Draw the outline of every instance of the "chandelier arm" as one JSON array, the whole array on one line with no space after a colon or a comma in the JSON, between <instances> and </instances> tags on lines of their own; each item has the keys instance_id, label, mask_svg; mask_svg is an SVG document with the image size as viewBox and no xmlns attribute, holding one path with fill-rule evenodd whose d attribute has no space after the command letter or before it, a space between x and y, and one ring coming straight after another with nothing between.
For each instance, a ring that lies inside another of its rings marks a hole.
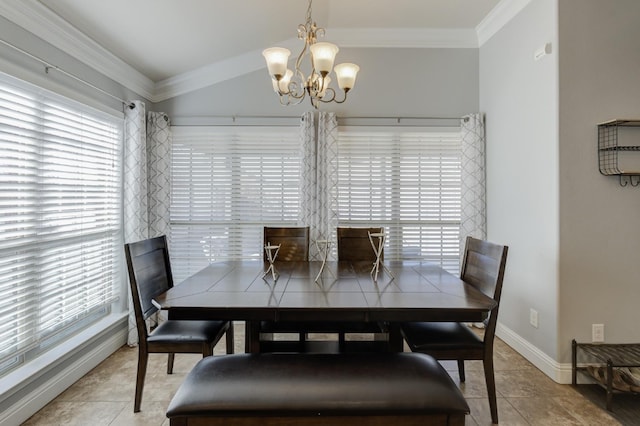
<instances>
[{"instance_id":1,"label":"chandelier arm","mask_svg":"<svg viewBox=\"0 0 640 426\"><path fill-rule=\"evenodd\" d=\"M333 101L340 103L341 103L345 101L339 102L336 99L336 93L334 89L329 87L327 87L325 92L325 96L321 97L323 98L318 98L319 101L325 103L329 103ZM331 94L331 97L327 99L327 94L330 90Z\"/></svg>"},{"instance_id":2,"label":"chandelier arm","mask_svg":"<svg viewBox=\"0 0 640 426\"><path fill-rule=\"evenodd\" d=\"M301 92L301 94L289 93L288 96L294 99L298 100L302 100L305 96L305 92Z\"/></svg>"},{"instance_id":3,"label":"chandelier arm","mask_svg":"<svg viewBox=\"0 0 640 426\"><path fill-rule=\"evenodd\" d=\"M284 106L294 105L298 105L299 104L303 101L304 97L304 96L297 97L297 98L290 95L284 95L279 97L280 104Z\"/></svg>"},{"instance_id":4,"label":"chandelier arm","mask_svg":"<svg viewBox=\"0 0 640 426\"><path fill-rule=\"evenodd\" d=\"M304 84L301 81L300 83L296 81L290 81L288 87L288 94L289 96L294 98L295 99L300 99L304 98L305 94Z\"/></svg>"},{"instance_id":5,"label":"chandelier arm","mask_svg":"<svg viewBox=\"0 0 640 426\"><path fill-rule=\"evenodd\" d=\"M344 98L341 100L337 100L336 98L335 102L339 104L344 103L346 101L348 92L349 92L349 89L346 89L344 92Z\"/></svg>"}]
</instances>

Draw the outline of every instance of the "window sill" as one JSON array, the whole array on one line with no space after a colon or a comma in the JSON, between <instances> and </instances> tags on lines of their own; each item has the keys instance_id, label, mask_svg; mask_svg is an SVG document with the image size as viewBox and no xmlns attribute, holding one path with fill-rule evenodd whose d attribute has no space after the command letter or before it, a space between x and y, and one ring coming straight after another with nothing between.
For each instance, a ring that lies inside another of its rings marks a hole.
<instances>
[{"instance_id":1,"label":"window sill","mask_svg":"<svg viewBox=\"0 0 640 426\"><path fill-rule=\"evenodd\" d=\"M6 403L16 402L10 400L29 392L33 392L37 386L43 386L43 380L48 383L55 375L66 369L76 369L77 373L64 375L66 379L56 379L60 386L54 386L58 389L64 386L64 382L72 380L70 384L78 380L74 376L81 373L80 377L85 374L81 372L83 365L77 365L77 361L74 359L71 366L66 365L71 358L79 357L83 351L86 357L94 359L98 357L106 358L109 354L103 354L105 346L102 342L112 340L111 344L120 345L126 343L127 329L127 312L123 313L112 314L96 323L57 346L19 367L2 378L0 389L0 407L6 409ZM83 362L85 367L94 368L87 362ZM119 329L125 329L122 333Z\"/></svg>"}]
</instances>

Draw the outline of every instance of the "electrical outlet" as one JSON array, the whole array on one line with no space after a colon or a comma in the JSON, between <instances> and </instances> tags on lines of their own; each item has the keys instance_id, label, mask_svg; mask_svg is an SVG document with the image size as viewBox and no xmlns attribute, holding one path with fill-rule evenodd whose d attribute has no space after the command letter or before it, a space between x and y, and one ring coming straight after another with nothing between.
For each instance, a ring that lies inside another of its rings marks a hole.
<instances>
[{"instance_id":1,"label":"electrical outlet","mask_svg":"<svg viewBox=\"0 0 640 426\"><path fill-rule=\"evenodd\" d=\"M529 319L530 325L534 327L534 328L538 328L538 311L532 308L530 310L530 315Z\"/></svg>"},{"instance_id":2,"label":"electrical outlet","mask_svg":"<svg viewBox=\"0 0 640 426\"><path fill-rule=\"evenodd\" d=\"M595 343L601 343L605 341L604 334L604 324L592 324L592 342Z\"/></svg>"}]
</instances>

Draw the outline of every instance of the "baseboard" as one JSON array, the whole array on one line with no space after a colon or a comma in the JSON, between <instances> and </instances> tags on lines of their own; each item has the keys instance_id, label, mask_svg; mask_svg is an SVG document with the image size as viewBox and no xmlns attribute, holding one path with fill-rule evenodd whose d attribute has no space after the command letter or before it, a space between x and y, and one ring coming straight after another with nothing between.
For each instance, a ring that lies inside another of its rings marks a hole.
<instances>
[{"instance_id":1,"label":"baseboard","mask_svg":"<svg viewBox=\"0 0 640 426\"><path fill-rule=\"evenodd\" d=\"M562 364L558 362L550 357L538 348L504 325L498 322L496 330L496 335L549 377L556 382L562 384L571 384L571 363Z\"/></svg>"},{"instance_id":2,"label":"baseboard","mask_svg":"<svg viewBox=\"0 0 640 426\"><path fill-rule=\"evenodd\" d=\"M102 362L126 343L128 331L126 325L97 340L92 347L64 368L57 372L50 378L43 382L36 381L28 386L27 392L18 400L14 402L0 414L0 424L9 426L21 424L63 392L69 387Z\"/></svg>"}]
</instances>

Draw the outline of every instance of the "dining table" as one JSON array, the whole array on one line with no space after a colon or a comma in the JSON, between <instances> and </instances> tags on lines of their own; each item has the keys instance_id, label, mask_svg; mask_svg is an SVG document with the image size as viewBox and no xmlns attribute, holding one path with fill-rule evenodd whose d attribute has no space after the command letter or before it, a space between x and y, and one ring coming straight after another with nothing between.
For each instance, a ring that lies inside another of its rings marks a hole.
<instances>
[{"instance_id":1,"label":"dining table","mask_svg":"<svg viewBox=\"0 0 640 426\"><path fill-rule=\"evenodd\" d=\"M418 260L384 261L384 267L376 277L372 272L372 263L367 261L328 261L274 262L275 276L269 269L272 263L252 260L214 262L155 298L155 303L168 312L169 319L245 321L246 352L260 352L260 321L308 322L313 321L352 322L376 322L387 325L387 341L389 350L401 352L404 348L399 324L412 321L447 321L478 323L484 321L496 304L495 300L433 262Z\"/></svg>"}]
</instances>

